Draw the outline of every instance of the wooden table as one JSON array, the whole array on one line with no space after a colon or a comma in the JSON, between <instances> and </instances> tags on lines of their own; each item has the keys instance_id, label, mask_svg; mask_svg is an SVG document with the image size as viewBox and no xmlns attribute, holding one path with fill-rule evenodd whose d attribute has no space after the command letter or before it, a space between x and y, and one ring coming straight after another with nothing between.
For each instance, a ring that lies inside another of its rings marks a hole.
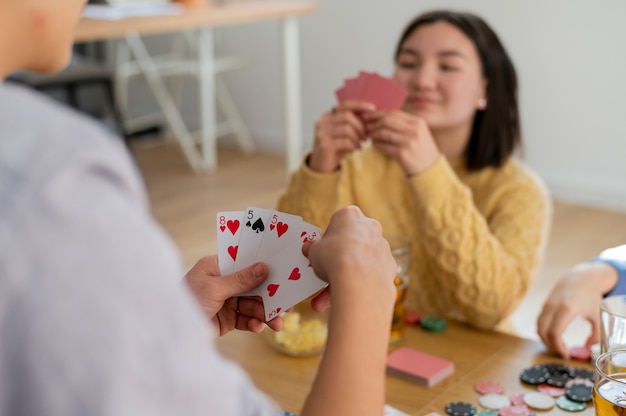
<instances>
[{"instance_id":1,"label":"wooden table","mask_svg":"<svg viewBox=\"0 0 626 416\"><path fill-rule=\"evenodd\" d=\"M434 411L445 416L445 405L452 401L468 401L480 409L478 402L479 394L474 391L474 383L481 380L494 380L502 382L506 388L506 395L536 391L534 387L519 382L519 375L522 370L535 364L550 362L562 363L572 367L592 368L592 364L564 360L546 354L543 345L537 342L494 332L480 332L452 322L444 333L428 333L416 327L407 328L405 338L392 348L407 346L453 361L455 365L455 373L433 387L427 388L394 376L387 376L387 403L411 415L422 416ZM239 363L251 376L257 386L275 399L284 409L299 413L314 377L320 357L289 357L274 350L264 338L265 334L258 335L244 332L233 332L218 340L218 347L225 356ZM548 411L535 411L539 415L572 415L556 407ZM585 411L574 413L583 416L595 415L593 408L590 404Z\"/></svg>"},{"instance_id":2,"label":"wooden table","mask_svg":"<svg viewBox=\"0 0 626 416\"><path fill-rule=\"evenodd\" d=\"M216 126L215 91L212 28L234 25L241 25L268 20L280 21L282 54L284 110L287 168L289 172L296 169L301 162L302 142L299 57L299 37L297 17L315 11L315 4L307 0L264 0L260 1L244 1L187 9L180 14L139 17L114 20L81 19L75 34L75 42L117 39L124 40L146 79L158 102L169 126L178 140L192 168L197 171L212 171L217 168L216 151ZM201 116L199 148L186 126L141 38L144 35L181 32L192 32L196 35L197 51L197 75L200 94L199 112Z\"/></svg>"}]
</instances>

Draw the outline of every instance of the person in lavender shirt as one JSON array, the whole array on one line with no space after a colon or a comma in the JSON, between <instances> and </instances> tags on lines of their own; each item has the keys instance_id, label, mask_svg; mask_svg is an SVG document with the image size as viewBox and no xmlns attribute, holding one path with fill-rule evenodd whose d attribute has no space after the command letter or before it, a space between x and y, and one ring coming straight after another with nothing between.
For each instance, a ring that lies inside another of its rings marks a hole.
<instances>
[{"instance_id":1,"label":"person in lavender shirt","mask_svg":"<svg viewBox=\"0 0 626 416\"><path fill-rule=\"evenodd\" d=\"M603 297L626 294L626 244L603 251L597 258L577 265L568 271L555 286L545 302L541 313L538 319L538 333L548 350L569 359L569 352L563 341L562 336L567 327L578 315L588 321L591 325L591 333L586 342L587 347L599 342L600 315L599 310L599 304Z\"/></svg>"}]
</instances>

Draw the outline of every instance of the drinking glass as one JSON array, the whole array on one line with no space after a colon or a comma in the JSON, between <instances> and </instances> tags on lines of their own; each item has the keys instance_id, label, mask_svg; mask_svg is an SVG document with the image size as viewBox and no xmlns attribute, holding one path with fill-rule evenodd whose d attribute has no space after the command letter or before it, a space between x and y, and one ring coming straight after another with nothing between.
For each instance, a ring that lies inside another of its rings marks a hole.
<instances>
[{"instance_id":1,"label":"drinking glass","mask_svg":"<svg viewBox=\"0 0 626 416\"><path fill-rule=\"evenodd\" d=\"M605 298L601 301L600 306L601 325L600 326L600 350L602 354L613 349L622 349L626 348L626 295L618 295Z\"/></svg>"},{"instance_id":2,"label":"drinking glass","mask_svg":"<svg viewBox=\"0 0 626 416\"><path fill-rule=\"evenodd\" d=\"M411 241L407 236L393 234L384 236L390 246L392 254L397 264L397 272L394 281L397 290L392 319L392 324L390 336L390 343L393 344L397 342L404 336L405 328L405 307L404 303L409 282L410 258L411 254Z\"/></svg>"},{"instance_id":3,"label":"drinking glass","mask_svg":"<svg viewBox=\"0 0 626 416\"><path fill-rule=\"evenodd\" d=\"M593 395L593 400L596 416L621 416L626 415L626 349L614 349L600 355L596 361L595 368L595 381Z\"/></svg>"}]
</instances>

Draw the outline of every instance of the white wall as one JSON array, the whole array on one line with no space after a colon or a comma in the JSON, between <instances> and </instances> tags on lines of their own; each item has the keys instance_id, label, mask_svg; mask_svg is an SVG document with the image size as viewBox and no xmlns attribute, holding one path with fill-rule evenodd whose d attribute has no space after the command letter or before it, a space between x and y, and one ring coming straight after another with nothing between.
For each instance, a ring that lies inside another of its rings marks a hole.
<instances>
[{"instance_id":1,"label":"white wall","mask_svg":"<svg viewBox=\"0 0 626 416\"><path fill-rule=\"evenodd\" d=\"M310 147L312 126L321 113L334 105L333 91L348 77L363 69L390 75L395 43L403 27L412 17L425 10L446 7L475 12L485 18L500 36L516 66L520 81L522 124L525 143L525 162L545 179L555 198L595 206L626 210L626 24L622 21L626 15L626 3L622 0L528 0L523 2L496 0L450 0L446 2L433 0L317 0L318 12L300 19L303 108L303 129L307 142L303 151ZM225 53L242 53L250 57L251 66L227 76L227 81L248 125L262 150L283 152L282 99L280 69L279 28L274 21L249 26L220 29L217 34L217 48Z\"/></svg>"}]
</instances>

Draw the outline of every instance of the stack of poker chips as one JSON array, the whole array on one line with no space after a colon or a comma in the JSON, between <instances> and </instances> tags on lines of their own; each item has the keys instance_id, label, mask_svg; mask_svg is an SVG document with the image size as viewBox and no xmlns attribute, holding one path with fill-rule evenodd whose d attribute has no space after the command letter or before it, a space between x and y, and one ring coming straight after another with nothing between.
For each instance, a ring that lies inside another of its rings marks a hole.
<instances>
[{"instance_id":1,"label":"stack of poker chips","mask_svg":"<svg viewBox=\"0 0 626 416\"><path fill-rule=\"evenodd\" d=\"M547 363L533 366L523 369L520 375L520 379L525 385L536 386L537 390L508 396L504 394L505 390L504 385L497 381L488 380L476 382L474 388L480 395L478 402L482 409L478 409L474 404L460 401L448 403L445 409L446 413L451 416L532 416L535 410L545 411L551 409L555 406L566 411L577 412L586 409L592 399L594 380L594 373L584 368L569 367L562 364Z\"/></svg>"}]
</instances>

